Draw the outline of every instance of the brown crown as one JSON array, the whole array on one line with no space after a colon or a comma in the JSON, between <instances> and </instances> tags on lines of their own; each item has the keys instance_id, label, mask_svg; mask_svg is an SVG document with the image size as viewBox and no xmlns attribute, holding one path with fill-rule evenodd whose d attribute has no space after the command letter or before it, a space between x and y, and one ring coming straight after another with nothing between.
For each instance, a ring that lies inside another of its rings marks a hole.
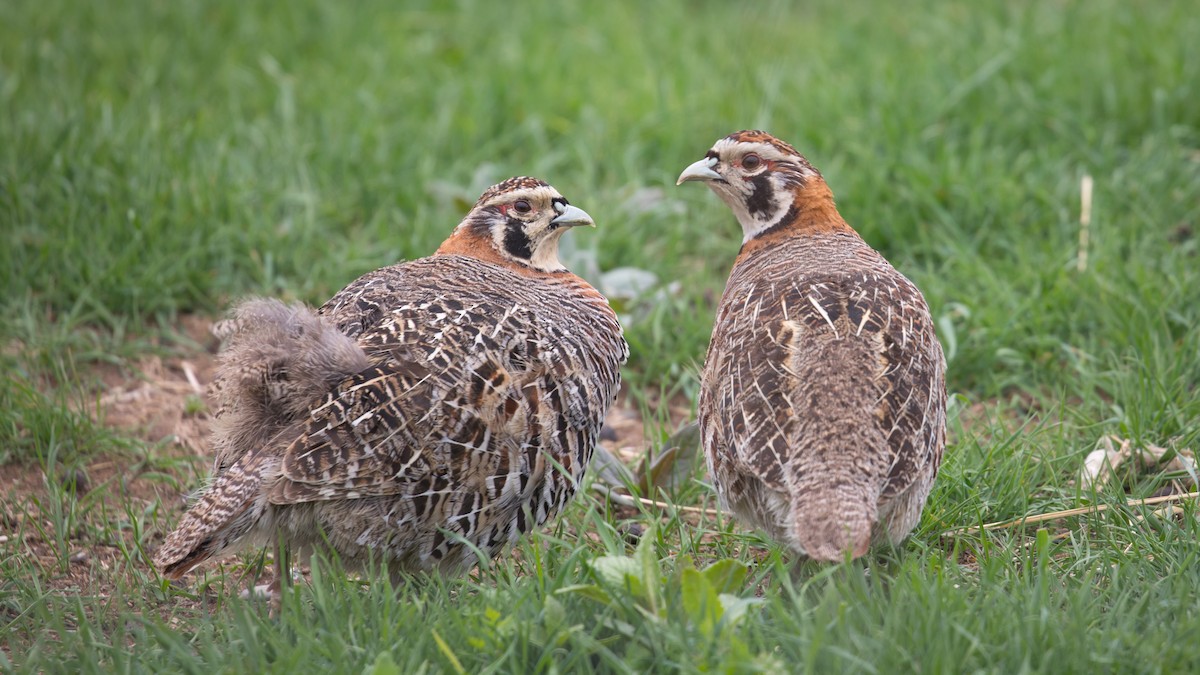
<instances>
[{"instance_id":1,"label":"brown crown","mask_svg":"<svg viewBox=\"0 0 1200 675\"><path fill-rule=\"evenodd\" d=\"M485 189L475 206L481 205L505 193L519 189L543 187L550 187L548 183L536 178L525 176L516 176Z\"/></svg>"},{"instance_id":2,"label":"brown crown","mask_svg":"<svg viewBox=\"0 0 1200 675\"><path fill-rule=\"evenodd\" d=\"M773 146L782 152L797 156L802 156L793 146L781 140L774 137L768 133L760 130L744 130L730 134L727 138L736 142L750 142L765 143Z\"/></svg>"}]
</instances>

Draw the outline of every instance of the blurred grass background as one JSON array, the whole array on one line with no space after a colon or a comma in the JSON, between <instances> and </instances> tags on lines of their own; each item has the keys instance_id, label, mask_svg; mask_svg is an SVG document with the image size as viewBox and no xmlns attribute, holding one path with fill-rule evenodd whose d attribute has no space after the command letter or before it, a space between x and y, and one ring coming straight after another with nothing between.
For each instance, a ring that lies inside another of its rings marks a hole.
<instances>
[{"instance_id":1,"label":"blurred grass background","mask_svg":"<svg viewBox=\"0 0 1200 675\"><path fill-rule=\"evenodd\" d=\"M596 218L599 229L572 235L570 261L594 261L589 277L626 266L655 273L661 290L630 299L624 310L633 351L626 391L654 427L661 395L693 400L714 306L741 236L730 214L706 190L673 188L674 177L721 136L741 128L763 128L795 145L826 175L846 219L925 291L950 361L948 381L962 418L921 531L893 566L829 574L805 567L797 594L778 554L759 581L771 603L751 616L738 650L713 655L712 668L784 663L839 670L1179 670L1197 658L1174 643L1200 625L1187 593L1197 586L1194 512L1155 531L1133 526L1103 542L1111 522L1062 540L1036 565L1020 563L1030 541L1016 534L962 567L936 536L945 529L1080 503L1070 479L1098 438L1113 433L1142 442L1197 448L1200 431L1200 262L1195 234L1200 198L1200 12L1189 2L660 2L217 2L10 0L0 4L0 361L0 459L43 466L135 444L79 415L91 363L128 364L146 350L196 348L173 332L184 314L215 315L242 294L269 294L319 303L364 271L432 252L486 185L516 173L543 177ZM155 623L67 628L20 664L38 671L69 652L81 669L283 669L282 652L310 659L312 629L335 631L348 612L317 597L293 623L240 618L280 651L258 657L224 618L188 616L184 629ZM565 535L556 578L511 576L422 590L409 597L456 648L475 630L470 608L531 606L536 619L557 587L578 582L583 559L605 547ZM563 610L604 648L563 639L587 655L571 668L697 668L694 632L644 617L648 651L626 654L599 638L606 624L582 603ZM55 621L91 600L47 595L11 543L3 550L10 629L28 649L33 621ZM547 662L497 643L460 653L467 670L546 668ZM407 628L412 668L454 669L420 622ZM1085 174L1095 179L1087 267L1078 269L1080 184ZM676 522L660 536L665 566L698 535ZM361 669L385 643L350 649L320 662ZM1129 477L1108 496L1151 495L1167 479ZM586 500L565 522L601 531L613 522L589 520ZM1097 565L1119 569L1093 592L1073 575L1099 574ZM382 609L358 607L368 625L397 619ZM146 646L146 661L115 648L123 639ZM727 528L733 558L749 555Z\"/></svg>"}]
</instances>

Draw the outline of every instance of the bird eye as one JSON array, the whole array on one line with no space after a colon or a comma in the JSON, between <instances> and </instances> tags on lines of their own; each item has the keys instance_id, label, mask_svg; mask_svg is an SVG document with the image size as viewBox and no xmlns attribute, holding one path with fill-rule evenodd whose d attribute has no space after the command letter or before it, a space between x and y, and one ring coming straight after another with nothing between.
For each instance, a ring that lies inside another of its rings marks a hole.
<instances>
[{"instance_id":1,"label":"bird eye","mask_svg":"<svg viewBox=\"0 0 1200 675\"><path fill-rule=\"evenodd\" d=\"M529 213L532 209L530 202L526 200L517 200L513 205L514 208L518 213L525 214Z\"/></svg>"},{"instance_id":2,"label":"bird eye","mask_svg":"<svg viewBox=\"0 0 1200 675\"><path fill-rule=\"evenodd\" d=\"M758 168L762 162L761 158L755 154L747 154L742 160L742 167L747 170L753 170Z\"/></svg>"}]
</instances>

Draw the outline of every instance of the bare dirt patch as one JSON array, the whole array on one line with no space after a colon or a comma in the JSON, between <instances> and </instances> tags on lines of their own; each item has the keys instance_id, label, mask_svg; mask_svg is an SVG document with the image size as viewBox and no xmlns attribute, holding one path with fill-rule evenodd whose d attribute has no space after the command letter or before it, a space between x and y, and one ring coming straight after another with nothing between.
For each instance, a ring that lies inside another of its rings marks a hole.
<instances>
[{"instance_id":1,"label":"bare dirt patch","mask_svg":"<svg viewBox=\"0 0 1200 675\"><path fill-rule=\"evenodd\" d=\"M5 568L18 586L33 584L52 603L78 596L90 598L86 611L101 607L105 616L129 608L145 594L154 592L145 585L153 582L146 556L163 536L162 504L170 511L183 509L182 495L199 481L207 469L208 416L202 391L212 373L213 355L201 347L183 356L148 356L128 365L102 364L82 374L84 382L95 383L92 395L78 400L76 409L124 436L144 441L120 450L87 455L82 462L15 462L0 466L0 484L5 486L0 502L0 554L11 556ZM208 593L172 598L170 612L198 611L214 599ZM200 345L207 344L207 320L187 316L181 322L185 334ZM35 631L17 639L36 640L48 637ZM65 627L71 629L73 621L67 616Z\"/></svg>"}]
</instances>

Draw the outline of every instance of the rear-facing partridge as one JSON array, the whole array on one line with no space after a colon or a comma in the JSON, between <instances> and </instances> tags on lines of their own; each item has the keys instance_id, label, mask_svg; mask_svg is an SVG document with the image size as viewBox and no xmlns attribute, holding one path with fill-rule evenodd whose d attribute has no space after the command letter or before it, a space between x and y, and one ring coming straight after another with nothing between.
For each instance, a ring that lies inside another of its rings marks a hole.
<instances>
[{"instance_id":1,"label":"rear-facing partridge","mask_svg":"<svg viewBox=\"0 0 1200 675\"><path fill-rule=\"evenodd\" d=\"M433 256L369 272L335 295L318 312L265 299L246 302L219 328L225 339L216 380L215 470L211 483L157 552L155 563L166 577L178 578L198 564L244 546L280 542L298 550L332 549L349 569L360 568L372 558L392 573L437 569L461 573L557 514L573 495L588 464L604 418L617 393L628 349L616 316L600 293L563 267L557 256L559 238L569 227L593 224L590 217L541 180L520 176L490 188Z\"/></svg>"},{"instance_id":2,"label":"rear-facing partridge","mask_svg":"<svg viewBox=\"0 0 1200 675\"><path fill-rule=\"evenodd\" d=\"M801 555L828 562L863 555L873 543L901 541L915 527L937 472L945 443L945 363L927 305L920 291L873 249L840 217L830 190L820 173L790 145L760 131L740 131L716 142L703 159L686 168L677 182L704 181L732 210L744 233L743 241L720 303L704 367L698 413L707 465L723 504L747 523L760 528Z\"/></svg>"}]
</instances>

